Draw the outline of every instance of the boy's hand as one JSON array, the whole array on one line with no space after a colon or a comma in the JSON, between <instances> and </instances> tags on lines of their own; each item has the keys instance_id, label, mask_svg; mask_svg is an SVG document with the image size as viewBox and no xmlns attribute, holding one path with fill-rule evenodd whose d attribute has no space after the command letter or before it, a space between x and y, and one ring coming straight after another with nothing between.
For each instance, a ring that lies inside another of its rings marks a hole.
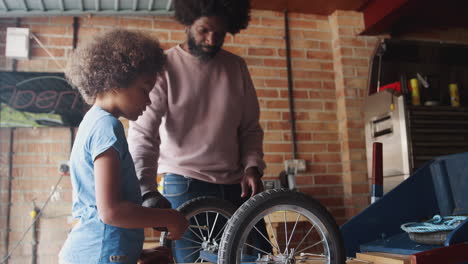
<instances>
[{"instance_id":1,"label":"boy's hand","mask_svg":"<svg viewBox=\"0 0 468 264\"><path fill-rule=\"evenodd\" d=\"M188 227L189 227L189 223L187 219L178 211L174 210L169 210L171 211L170 222L171 224L167 226L169 232L168 235L168 239L175 240L176 240L180 239L185 232Z\"/></svg>"},{"instance_id":2,"label":"boy's hand","mask_svg":"<svg viewBox=\"0 0 468 264\"><path fill-rule=\"evenodd\" d=\"M144 249L140 255L140 257L138 261L138 264L166 264L172 262L172 251L170 248L164 247L155 247L157 248L148 249Z\"/></svg>"}]
</instances>

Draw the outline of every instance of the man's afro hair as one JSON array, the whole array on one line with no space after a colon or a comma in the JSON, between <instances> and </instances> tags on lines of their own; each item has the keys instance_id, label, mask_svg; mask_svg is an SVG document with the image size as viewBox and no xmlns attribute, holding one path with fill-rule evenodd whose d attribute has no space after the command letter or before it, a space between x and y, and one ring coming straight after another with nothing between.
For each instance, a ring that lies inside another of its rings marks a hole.
<instances>
[{"instance_id":1,"label":"man's afro hair","mask_svg":"<svg viewBox=\"0 0 468 264\"><path fill-rule=\"evenodd\" d=\"M192 25L194 21L203 16L216 16L221 17L226 20L227 26L227 32L234 34L247 27L250 19L250 0L174 0L175 16L178 21L184 25L188 26Z\"/></svg>"}]
</instances>

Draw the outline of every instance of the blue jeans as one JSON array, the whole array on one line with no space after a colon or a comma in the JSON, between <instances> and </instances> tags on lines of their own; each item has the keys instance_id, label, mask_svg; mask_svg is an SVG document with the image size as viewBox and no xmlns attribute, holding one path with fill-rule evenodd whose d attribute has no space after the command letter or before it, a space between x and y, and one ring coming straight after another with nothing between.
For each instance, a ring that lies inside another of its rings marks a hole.
<instances>
[{"instance_id":1,"label":"blue jeans","mask_svg":"<svg viewBox=\"0 0 468 264\"><path fill-rule=\"evenodd\" d=\"M162 181L163 187L163 195L168 199L172 206L172 208L177 208L185 202L197 197L206 196L211 196L223 199L229 201L236 207L240 207L248 198L241 198L241 188L240 184L214 184L174 174L165 174ZM195 262L199 255L198 253L188 256L195 250L191 249L183 249L186 248L193 247L198 245L185 239L181 239L175 242L175 249L173 253L177 263L184 263ZM254 238L254 244L260 248L271 251L271 248L267 242L258 234L258 238ZM196 241L196 238L191 231L187 231L183 236ZM267 234L265 224L260 223L257 227L263 234ZM189 223L193 225L197 223Z\"/></svg>"}]
</instances>

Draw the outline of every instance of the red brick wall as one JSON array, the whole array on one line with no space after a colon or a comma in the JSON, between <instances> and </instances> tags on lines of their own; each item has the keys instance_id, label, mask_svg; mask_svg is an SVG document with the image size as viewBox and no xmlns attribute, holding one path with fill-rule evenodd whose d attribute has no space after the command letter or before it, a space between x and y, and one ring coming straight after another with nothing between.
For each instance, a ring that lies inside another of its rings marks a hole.
<instances>
[{"instance_id":1,"label":"red brick wall","mask_svg":"<svg viewBox=\"0 0 468 264\"><path fill-rule=\"evenodd\" d=\"M316 197L331 211L340 224L345 221L368 205L368 183L365 162L365 145L363 129L362 99L365 95L369 60L378 37L357 37L363 26L361 13L337 11L329 17L294 13L290 15L291 48L298 144L298 158L306 160L308 169L297 177L299 189ZM283 161L292 158L292 153L287 92L287 76L284 39L283 14L269 11L253 11L250 27L234 37L226 36L225 48L245 58L255 84L261 107L261 124L265 131L264 147L268 166L266 177L276 177L283 168ZM23 128L14 130L13 179L11 217L10 250L31 222L29 215L34 200L41 207L59 176L57 168L60 162L68 158L70 145L70 130L66 128ZM21 18L21 27L31 27L32 32L56 58L57 62L50 58L35 41L31 41L31 60L18 60L18 71L60 71L72 49L72 17L36 18ZM165 49L185 40L184 28L169 17L81 17L78 35L79 43L99 32L118 26L133 29L139 29L158 37ZM60 184L60 197L49 204L39 225L39 263L55 263L59 249L70 228L71 189L69 177L65 177ZM6 229L8 172L9 129L1 128L0 133L0 178L0 256L4 255ZM439 32L407 34L398 37L405 38L448 40L467 43L466 31L452 30L440 30ZM6 27L15 25L15 19L0 18L0 70L12 71L12 60L4 57ZM17 263L31 262L31 237L29 233L25 240L15 252L12 262ZM157 238L151 229L147 229L147 236L151 239Z\"/></svg>"},{"instance_id":2,"label":"red brick wall","mask_svg":"<svg viewBox=\"0 0 468 264\"><path fill-rule=\"evenodd\" d=\"M62 178L57 165L68 160L71 140L70 128L41 128L37 129L23 128L13 129L13 136L12 177L11 208L8 209L7 201L9 168L9 154L11 138L11 129L1 128L0 133L1 158L0 163L1 169L0 173L1 215L0 223L1 231L1 247L2 259L5 254L4 247L5 242L6 214L10 211L10 235L9 246L10 250L15 246L32 222L30 212L34 207L41 208L46 201L52 189L61 178L56 194L43 211L38 226L38 235L39 239L38 250L40 263L55 263L57 254L66 237L67 232L70 227L71 184L68 175ZM26 236L24 241L15 251L10 263L30 263L31 255L31 231Z\"/></svg>"},{"instance_id":3,"label":"red brick wall","mask_svg":"<svg viewBox=\"0 0 468 264\"><path fill-rule=\"evenodd\" d=\"M10 146L9 142L10 134L8 129L0 129L0 240L0 255L3 257L5 254L5 241L7 233L6 228L7 217L8 211L8 184L9 174Z\"/></svg>"},{"instance_id":4,"label":"red brick wall","mask_svg":"<svg viewBox=\"0 0 468 264\"><path fill-rule=\"evenodd\" d=\"M345 216L349 218L359 212L368 205L369 188L367 174L365 141L362 105L367 88L367 78L369 63L377 38L373 37L355 37L363 28L362 13L337 11L328 18L332 28L332 41L334 62L336 95L338 130L340 137L342 173L344 185L344 204Z\"/></svg>"}]
</instances>

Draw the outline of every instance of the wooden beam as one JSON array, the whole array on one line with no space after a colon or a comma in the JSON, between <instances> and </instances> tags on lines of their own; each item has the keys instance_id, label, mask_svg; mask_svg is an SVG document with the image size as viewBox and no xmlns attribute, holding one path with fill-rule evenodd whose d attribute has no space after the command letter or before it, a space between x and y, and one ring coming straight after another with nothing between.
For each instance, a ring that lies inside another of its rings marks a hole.
<instances>
[{"instance_id":1,"label":"wooden beam","mask_svg":"<svg viewBox=\"0 0 468 264\"><path fill-rule=\"evenodd\" d=\"M389 32L392 26L403 16L410 14L412 10L414 10L420 0L394 0L390 1L386 0L370 0L366 5L363 11L364 18L365 28L361 35L376 35Z\"/></svg>"},{"instance_id":2,"label":"wooden beam","mask_svg":"<svg viewBox=\"0 0 468 264\"><path fill-rule=\"evenodd\" d=\"M22 0L22 4L24 9L26 10L24 11L29 11L28 5L27 4L25 0Z\"/></svg>"},{"instance_id":3,"label":"wooden beam","mask_svg":"<svg viewBox=\"0 0 468 264\"><path fill-rule=\"evenodd\" d=\"M59 3L59 7L60 11L64 12L63 11L65 10L64 5L64 4L63 0L59 0L58 3Z\"/></svg>"},{"instance_id":4,"label":"wooden beam","mask_svg":"<svg viewBox=\"0 0 468 264\"><path fill-rule=\"evenodd\" d=\"M168 0L166 6L166 11L170 11L173 7L173 0Z\"/></svg>"},{"instance_id":5,"label":"wooden beam","mask_svg":"<svg viewBox=\"0 0 468 264\"><path fill-rule=\"evenodd\" d=\"M357 253L356 256L357 259L367 261L376 264L410 264L410 256L408 255L403 255L386 253L378 252L369 252L365 253Z\"/></svg>"},{"instance_id":6,"label":"wooden beam","mask_svg":"<svg viewBox=\"0 0 468 264\"><path fill-rule=\"evenodd\" d=\"M5 9L6 11L10 11L9 10L5 2L5 0L0 0L0 3L3 9Z\"/></svg>"},{"instance_id":7,"label":"wooden beam","mask_svg":"<svg viewBox=\"0 0 468 264\"><path fill-rule=\"evenodd\" d=\"M38 1L40 6L41 11L45 11L44 3L43 0L40 0Z\"/></svg>"}]
</instances>

